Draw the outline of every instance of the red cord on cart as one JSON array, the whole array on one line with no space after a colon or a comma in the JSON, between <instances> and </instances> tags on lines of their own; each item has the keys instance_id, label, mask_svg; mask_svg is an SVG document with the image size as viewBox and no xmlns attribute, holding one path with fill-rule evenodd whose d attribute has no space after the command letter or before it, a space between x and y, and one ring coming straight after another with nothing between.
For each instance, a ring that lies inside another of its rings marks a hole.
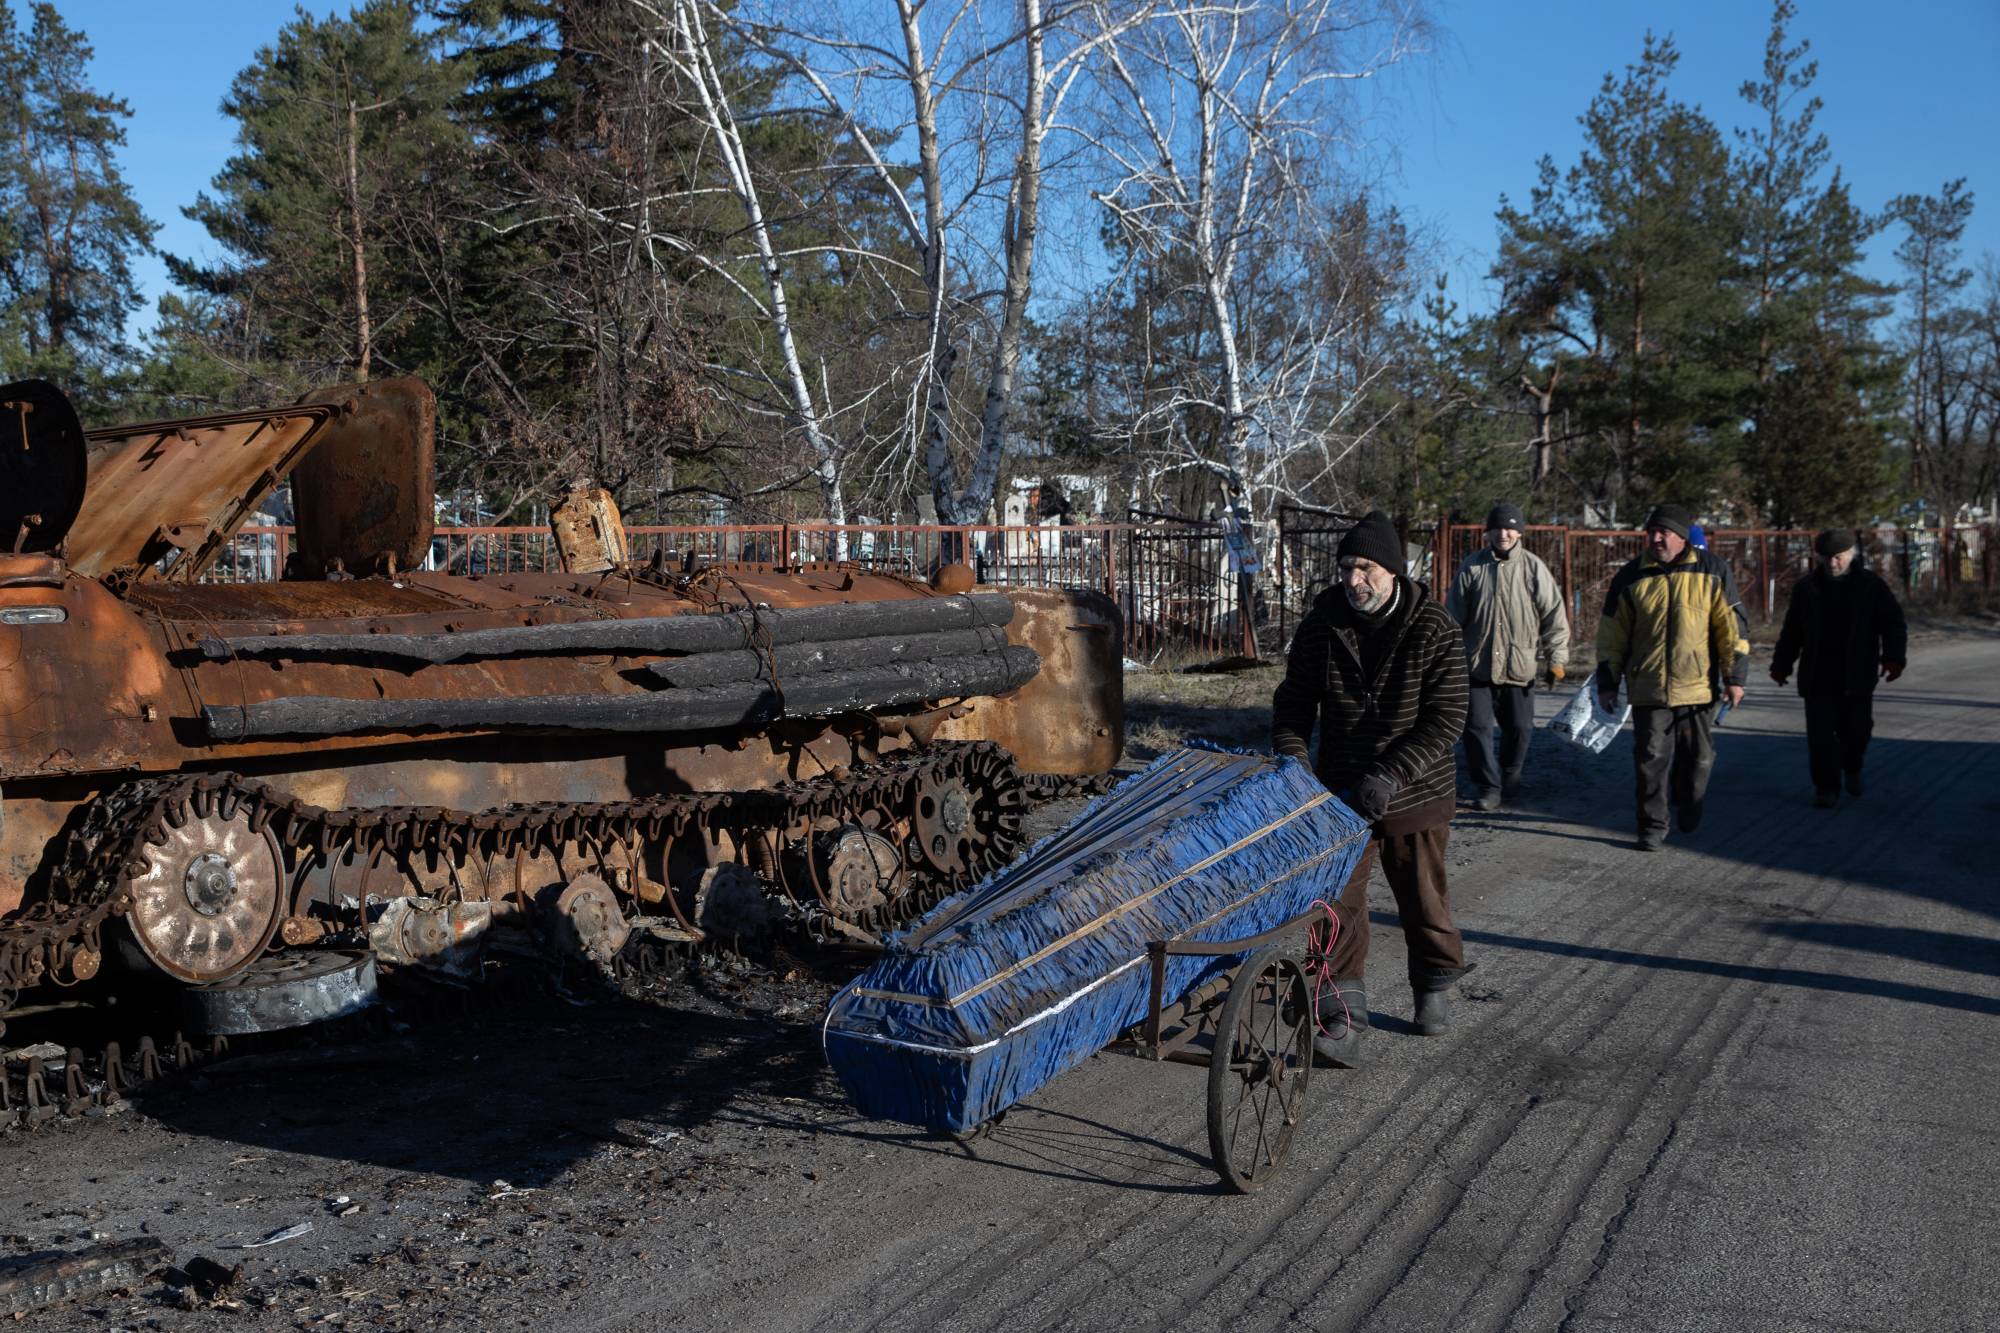
<instances>
[{"instance_id":1,"label":"red cord on cart","mask_svg":"<svg viewBox=\"0 0 2000 1333\"><path fill-rule=\"evenodd\" d=\"M1327 1030L1320 1018L1320 999L1324 987L1330 985L1341 1005L1348 1032L1353 1030L1352 1016L1333 974L1331 958L1340 933L1340 921L1332 905L1322 899L1316 899L1311 906L1325 910L1324 928L1316 921L1307 926L1307 951L1303 970L1312 978L1312 998L1313 1020L1319 1032L1331 1038L1335 1035Z\"/></svg>"}]
</instances>

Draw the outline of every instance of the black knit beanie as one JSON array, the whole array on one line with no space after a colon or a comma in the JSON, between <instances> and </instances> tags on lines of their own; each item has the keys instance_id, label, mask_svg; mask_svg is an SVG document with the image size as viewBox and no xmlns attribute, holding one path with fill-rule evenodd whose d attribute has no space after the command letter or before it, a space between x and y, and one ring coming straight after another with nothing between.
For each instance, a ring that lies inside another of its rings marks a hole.
<instances>
[{"instance_id":1,"label":"black knit beanie","mask_svg":"<svg viewBox=\"0 0 2000 1333\"><path fill-rule=\"evenodd\" d=\"M1520 507L1511 503L1502 502L1494 506L1487 517L1485 524L1485 530L1508 529L1521 532L1525 525L1525 516Z\"/></svg>"},{"instance_id":2,"label":"black knit beanie","mask_svg":"<svg viewBox=\"0 0 2000 1333\"><path fill-rule=\"evenodd\" d=\"M1819 556L1828 558L1853 548L1857 545L1855 532L1851 529L1839 528L1823 531L1815 538L1814 549Z\"/></svg>"},{"instance_id":3,"label":"black knit beanie","mask_svg":"<svg viewBox=\"0 0 2000 1333\"><path fill-rule=\"evenodd\" d=\"M1695 521L1694 516L1690 511L1680 506L1663 504L1655 507L1643 526L1649 530L1657 528L1673 532L1685 540L1690 538L1691 528Z\"/></svg>"},{"instance_id":4,"label":"black knit beanie","mask_svg":"<svg viewBox=\"0 0 2000 1333\"><path fill-rule=\"evenodd\" d=\"M1352 557L1365 558L1390 570L1398 576L1407 576L1402 539L1385 513L1378 509L1370 511L1342 537L1337 553L1340 558Z\"/></svg>"}]
</instances>

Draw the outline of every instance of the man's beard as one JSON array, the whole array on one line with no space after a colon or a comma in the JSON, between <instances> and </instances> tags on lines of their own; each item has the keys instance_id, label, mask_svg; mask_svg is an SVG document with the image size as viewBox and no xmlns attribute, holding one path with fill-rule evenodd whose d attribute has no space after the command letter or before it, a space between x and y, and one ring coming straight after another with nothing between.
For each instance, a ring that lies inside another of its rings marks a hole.
<instances>
[{"instance_id":1,"label":"man's beard","mask_svg":"<svg viewBox=\"0 0 2000 1333\"><path fill-rule=\"evenodd\" d=\"M1357 587L1350 584L1344 591L1352 607L1359 611L1370 613L1377 611L1388 602L1389 592L1379 590L1372 584L1363 584ZM1394 591L1392 583L1390 591Z\"/></svg>"}]
</instances>

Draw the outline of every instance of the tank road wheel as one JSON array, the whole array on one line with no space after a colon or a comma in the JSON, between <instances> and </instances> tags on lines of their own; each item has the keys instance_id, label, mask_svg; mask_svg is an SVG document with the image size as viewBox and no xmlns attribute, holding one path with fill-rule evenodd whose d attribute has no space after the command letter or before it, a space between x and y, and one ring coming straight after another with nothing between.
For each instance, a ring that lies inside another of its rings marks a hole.
<instances>
[{"instance_id":1,"label":"tank road wheel","mask_svg":"<svg viewBox=\"0 0 2000 1333\"><path fill-rule=\"evenodd\" d=\"M127 902L126 919L138 948L149 961L174 978L198 985L227 979L244 969L265 950L282 914L285 875L279 845L268 827L253 832L246 811L240 808L226 819L217 811L200 818L189 812L176 828L169 820L161 844L142 843L138 852L148 866L144 874L125 878L117 887L117 896Z\"/></svg>"},{"instance_id":2,"label":"tank road wheel","mask_svg":"<svg viewBox=\"0 0 2000 1333\"><path fill-rule=\"evenodd\" d=\"M1008 860L1017 852L1026 800L1025 782L1010 757L997 750L976 757L976 762L963 773L927 777L918 784L911 813L911 835L920 865L955 890Z\"/></svg>"},{"instance_id":3,"label":"tank road wheel","mask_svg":"<svg viewBox=\"0 0 2000 1333\"><path fill-rule=\"evenodd\" d=\"M553 902L555 935L566 951L583 960L608 965L629 938L632 929L615 892L600 876L583 873L562 889Z\"/></svg>"},{"instance_id":4,"label":"tank road wheel","mask_svg":"<svg viewBox=\"0 0 2000 1333\"><path fill-rule=\"evenodd\" d=\"M827 906L837 916L854 922L901 896L904 886L902 856L895 843L881 834L857 825L849 825L823 836L825 863L823 888Z\"/></svg>"},{"instance_id":5,"label":"tank road wheel","mask_svg":"<svg viewBox=\"0 0 2000 1333\"><path fill-rule=\"evenodd\" d=\"M1257 952L1236 971L1220 1016L1209 1070L1207 1111L1212 1161L1226 1188L1245 1195L1262 1187L1280 1168L1302 1114L1313 1063L1314 1020L1309 988L1300 967L1276 947Z\"/></svg>"}]
</instances>

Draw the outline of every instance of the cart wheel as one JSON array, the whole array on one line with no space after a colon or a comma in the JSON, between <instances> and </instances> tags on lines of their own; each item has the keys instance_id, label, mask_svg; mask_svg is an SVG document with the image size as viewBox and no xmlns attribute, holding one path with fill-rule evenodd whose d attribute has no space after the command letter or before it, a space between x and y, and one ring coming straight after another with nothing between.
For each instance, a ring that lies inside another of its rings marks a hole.
<instances>
[{"instance_id":1,"label":"cart wheel","mask_svg":"<svg viewBox=\"0 0 2000 1333\"><path fill-rule=\"evenodd\" d=\"M1259 951L1235 971L1220 1018L1208 1079L1208 1120L1212 1161L1225 1186L1238 1193L1253 1193L1278 1172L1301 1117L1313 1065L1314 1022L1309 988L1298 964L1275 947Z\"/></svg>"}]
</instances>

